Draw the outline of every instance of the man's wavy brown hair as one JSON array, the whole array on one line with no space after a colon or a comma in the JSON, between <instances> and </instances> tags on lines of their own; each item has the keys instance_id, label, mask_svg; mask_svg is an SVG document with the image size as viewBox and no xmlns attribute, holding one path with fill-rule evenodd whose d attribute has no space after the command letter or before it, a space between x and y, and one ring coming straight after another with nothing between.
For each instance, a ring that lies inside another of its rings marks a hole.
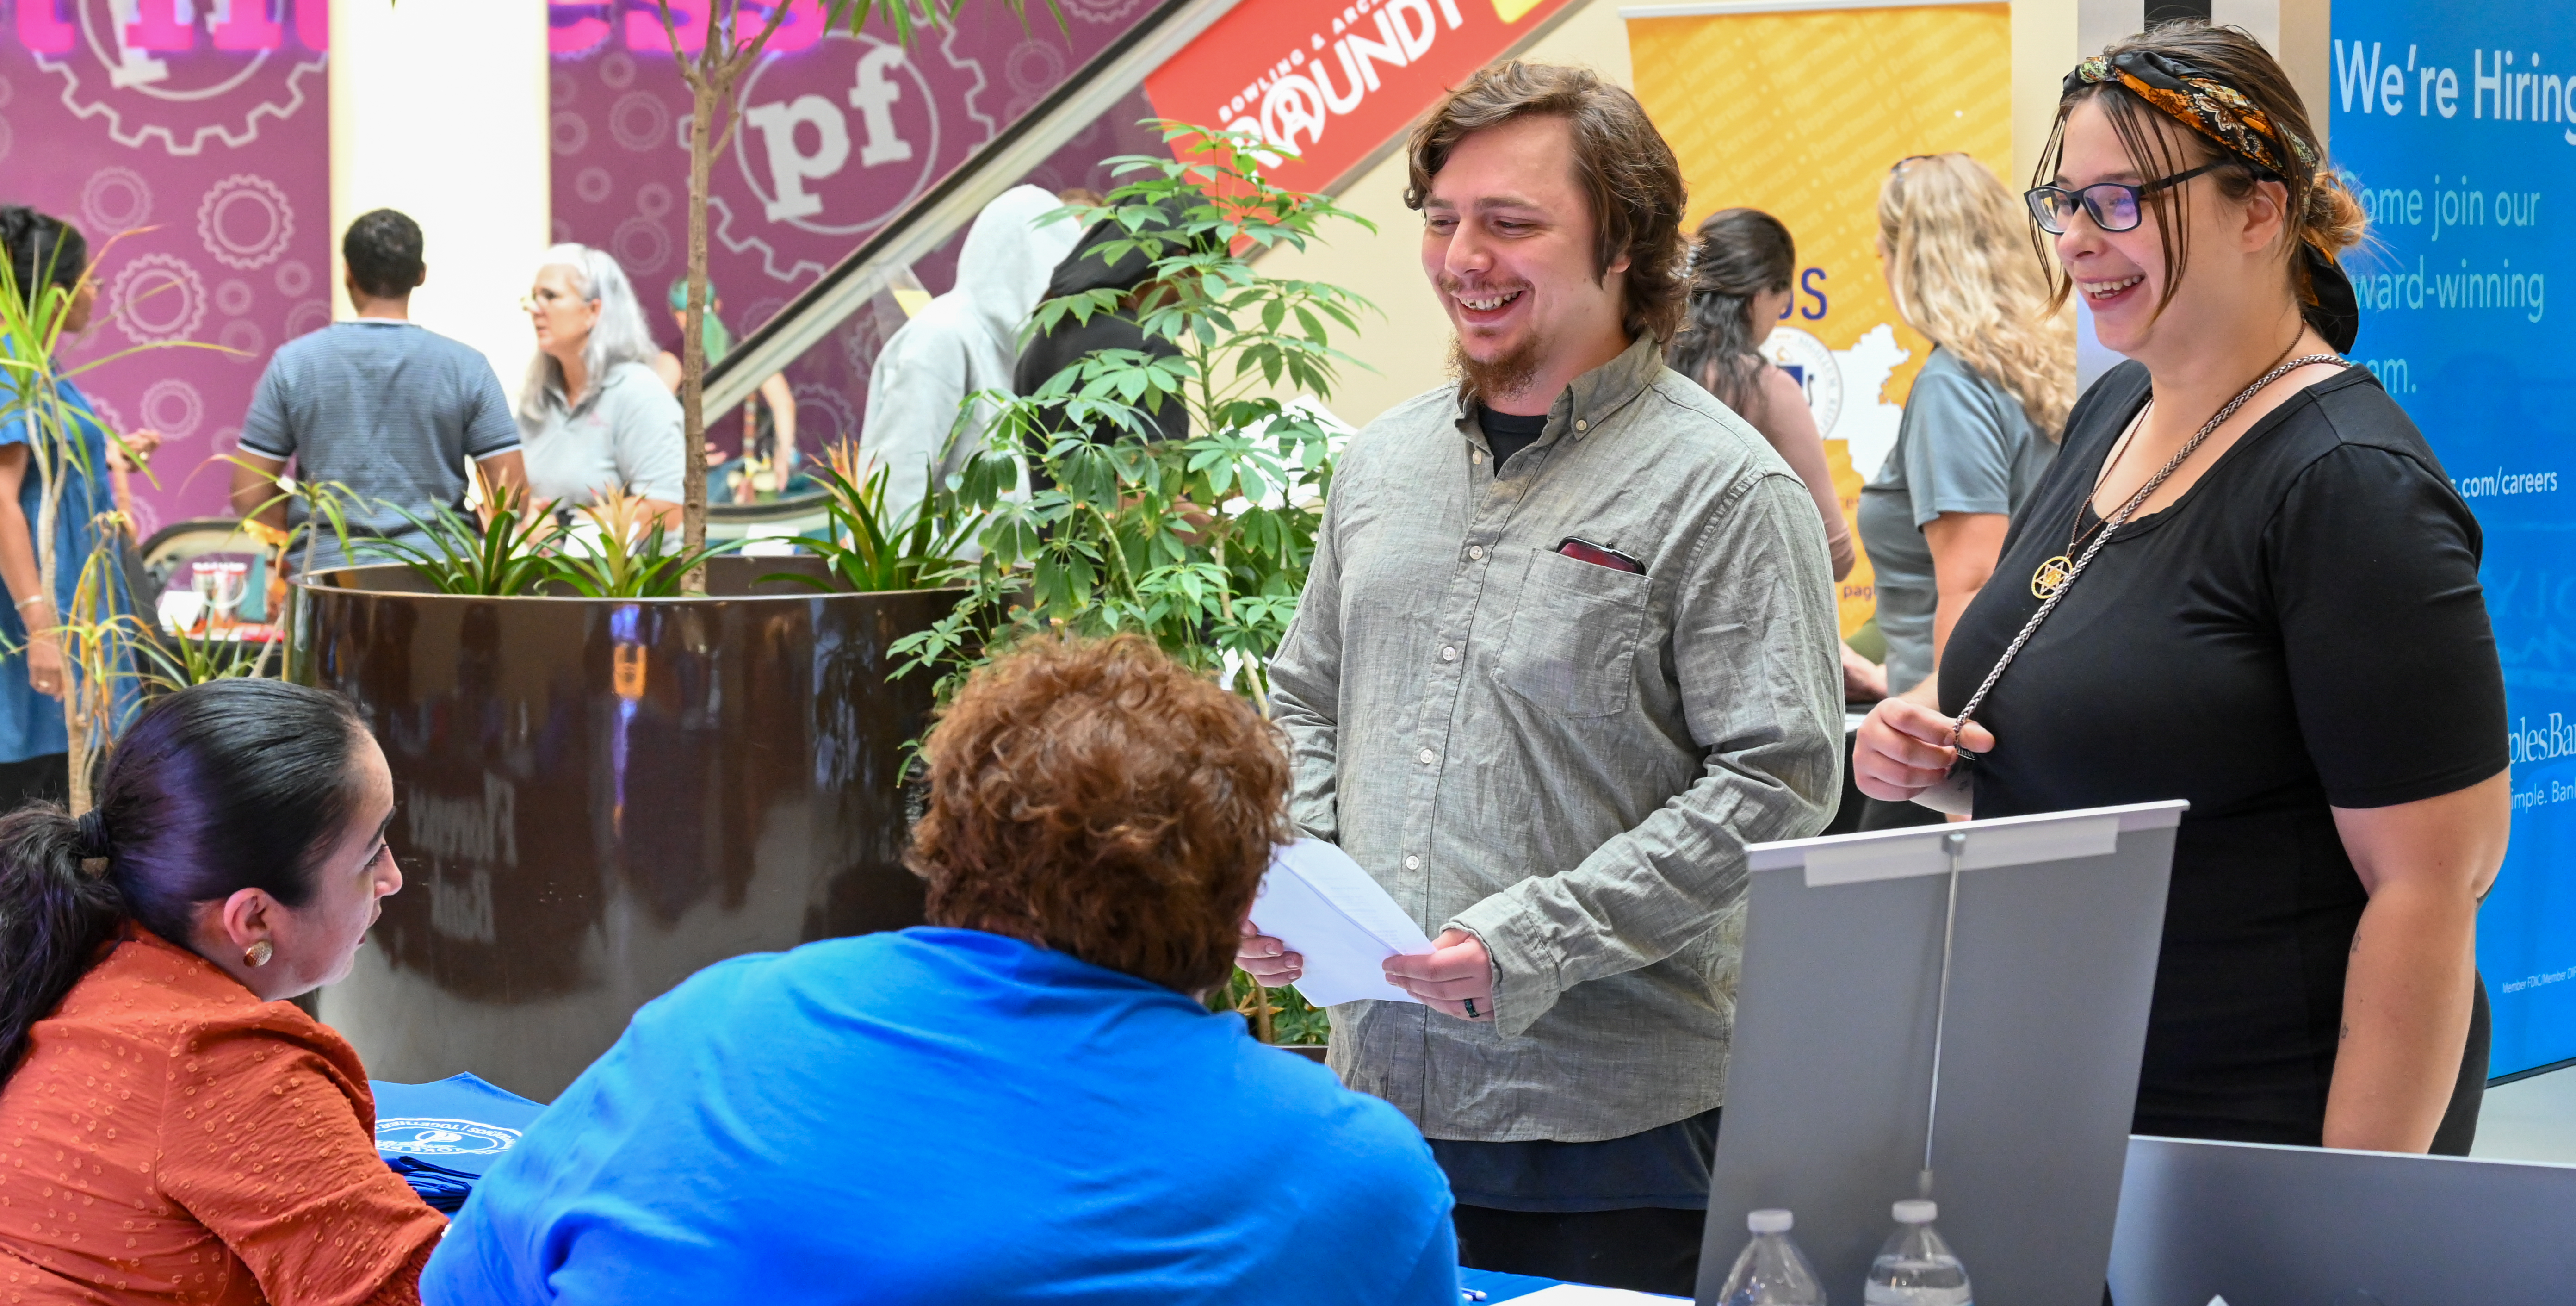
<instances>
[{"instance_id":1,"label":"man's wavy brown hair","mask_svg":"<svg viewBox=\"0 0 2576 1306\"><path fill-rule=\"evenodd\" d=\"M1274 845L1287 835L1284 807L1290 768L1275 729L1244 700L1175 662L1142 637L1034 639L975 672L928 736L929 802L905 860L928 884L928 921L1015 937L1187 993L1202 992L1226 978L1247 913Z\"/></svg>"},{"instance_id":2,"label":"man's wavy brown hair","mask_svg":"<svg viewBox=\"0 0 2576 1306\"><path fill-rule=\"evenodd\" d=\"M1624 252L1630 261L1625 274L1624 327L1631 339L1650 334L1659 342L1669 342L1681 326L1687 302L1686 243L1679 224L1686 206L1686 188L1676 157L1633 95L1584 68L1513 61L1483 67L1439 102L1416 125L1409 140L1407 206L1418 211L1427 203L1432 182L1467 135L1526 117L1557 117L1570 124L1577 182L1586 195L1595 225L1596 279Z\"/></svg>"}]
</instances>

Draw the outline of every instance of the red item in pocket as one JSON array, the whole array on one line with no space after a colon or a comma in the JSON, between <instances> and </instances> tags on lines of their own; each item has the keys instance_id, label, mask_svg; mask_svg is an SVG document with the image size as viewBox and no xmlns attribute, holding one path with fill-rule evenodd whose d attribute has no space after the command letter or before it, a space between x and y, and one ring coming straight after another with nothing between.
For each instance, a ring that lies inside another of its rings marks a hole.
<instances>
[{"instance_id":1,"label":"red item in pocket","mask_svg":"<svg viewBox=\"0 0 2576 1306\"><path fill-rule=\"evenodd\" d=\"M1642 562L1622 552L1576 537L1568 537L1555 548L1556 553L1580 561L1628 573L1642 575L1647 571Z\"/></svg>"}]
</instances>

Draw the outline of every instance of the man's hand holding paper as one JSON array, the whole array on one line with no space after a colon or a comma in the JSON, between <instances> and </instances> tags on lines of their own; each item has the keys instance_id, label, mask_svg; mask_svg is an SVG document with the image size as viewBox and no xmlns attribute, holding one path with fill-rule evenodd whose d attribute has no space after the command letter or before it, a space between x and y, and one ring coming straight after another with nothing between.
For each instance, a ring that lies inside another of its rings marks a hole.
<instances>
[{"instance_id":1,"label":"man's hand holding paper","mask_svg":"<svg viewBox=\"0 0 2576 1306\"><path fill-rule=\"evenodd\" d=\"M1420 1002L1386 967L1391 958L1424 963L1436 955L1432 942L1366 871L1334 845L1312 838L1279 847L1255 900L1237 963L1264 985L1294 985L1308 1001L1323 1007L1359 1000Z\"/></svg>"},{"instance_id":2,"label":"man's hand holding paper","mask_svg":"<svg viewBox=\"0 0 2576 1306\"><path fill-rule=\"evenodd\" d=\"M1443 931L1428 954L1388 957L1382 964L1388 982L1402 988L1423 1003L1452 1016L1470 1020L1492 1019L1494 975L1490 957L1483 943L1469 932L1453 928Z\"/></svg>"}]
</instances>

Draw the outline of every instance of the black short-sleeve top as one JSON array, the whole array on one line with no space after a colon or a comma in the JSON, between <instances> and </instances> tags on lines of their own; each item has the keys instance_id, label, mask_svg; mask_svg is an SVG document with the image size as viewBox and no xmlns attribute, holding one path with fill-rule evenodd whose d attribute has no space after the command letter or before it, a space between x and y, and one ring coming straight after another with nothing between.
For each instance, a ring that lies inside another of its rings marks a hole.
<instances>
[{"instance_id":1,"label":"black short-sleeve top","mask_svg":"<svg viewBox=\"0 0 2576 1306\"><path fill-rule=\"evenodd\" d=\"M2394 805L2450 793L2492 777L2507 765L2506 709L2496 647L2478 579L2482 533L2417 429L2367 370L2356 366L2301 392L2261 419L2170 507L2120 528L2010 667L1977 715L1998 741L1977 766L1975 815L1988 817L2177 798L2191 802L2178 837L2135 1127L2141 1133L2313 1145L2319 1142L2338 1037L2346 956L2366 898L2329 810ZM2150 396L2146 369L2129 362L2099 380L2072 411L2061 455L2012 526L1997 570L1958 623L1940 667L1943 709L1956 713L2038 605L2030 577L2093 519L2088 501L2110 448Z\"/></svg>"}]
</instances>

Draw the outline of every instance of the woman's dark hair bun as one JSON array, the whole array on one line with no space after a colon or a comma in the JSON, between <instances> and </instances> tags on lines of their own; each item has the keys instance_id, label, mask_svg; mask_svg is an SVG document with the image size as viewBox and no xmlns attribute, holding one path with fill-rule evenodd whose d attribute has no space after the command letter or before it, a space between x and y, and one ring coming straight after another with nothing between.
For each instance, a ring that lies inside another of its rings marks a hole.
<instances>
[{"instance_id":1,"label":"woman's dark hair bun","mask_svg":"<svg viewBox=\"0 0 2576 1306\"><path fill-rule=\"evenodd\" d=\"M82 823L57 804L41 801L0 817L0 970L9 980L0 990L0 1082L17 1067L31 1026L53 1008L124 915L124 904L113 881L90 871L82 850Z\"/></svg>"},{"instance_id":2,"label":"woman's dark hair bun","mask_svg":"<svg viewBox=\"0 0 2576 1306\"><path fill-rule=\"evenodd\" d=\"M233 678L194 686L157 701L124 732L107 762L94 809L76 819L56 804L37 804L0 817L0 998L0 1083L17 1067L32 1027L53 1011L127 919L185 947L197 906L257 887L292 909L313 895L313 861L345 827L359 798L359 774L352 761L366 732L351 703L336 694L273 680Z\"/></svg>"},{"instance_id":3,"label":"woman's dark hair bun","mask_svg":"<svg viewBox=\"0 0 2576 1306\"><path fill-rule=\"evenodd\" d=\"M100 810L95 808L76 819L74 849L77 855L85 859L101 859L110 856L109 836Z\"/></svg>"},{"instance_id":4,"label":"woman's dark hair bun","mask_svg":"<svg viewBox=\"0 0 2576 1306\"><path fill-rule=\"evenodd\" d=\"M1683 326L1668 346L1667 362L1749 421L1761 421L1764 407L1759 380L1766 364L1753 343L1756 331L1751 315L1753 301L1758 295L1788 290L1795 272L1795 242L1788 228L1772 215L1751 208L1731 208L1714 213L1700 224L1692 244L1688 281L1690 293Z\"/></svg>"}]
</instances>

